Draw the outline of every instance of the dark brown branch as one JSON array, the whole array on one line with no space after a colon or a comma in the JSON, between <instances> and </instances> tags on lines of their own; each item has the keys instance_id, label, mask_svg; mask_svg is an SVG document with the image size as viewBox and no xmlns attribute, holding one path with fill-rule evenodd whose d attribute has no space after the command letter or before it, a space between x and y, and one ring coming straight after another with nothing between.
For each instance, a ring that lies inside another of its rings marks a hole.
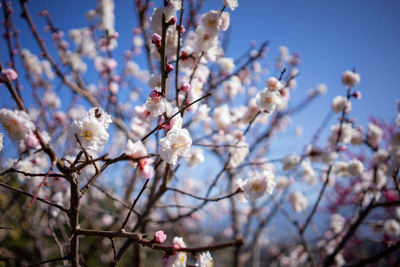
<instances>
[{"instance_id":1,"label":"dark brown branch","mask_svg":"<svg viewBox=\"0 0 400 267\"><path fill-rule=\"evenodd\" d=\"M118 262L117 253L115 243L114 238L110 238L110 240L112 245L114 260L114 266L117 266Z\"/></svg>"},{"instance_id":2,"label":"dark brown branch","mask_svg":"<svg viewBox=\"0 0 400 267\"><path fill-rule=\"evenodd\" d=\"M143 239L146 235L138 233L134 233L122 231L107 231L97 230L81 229L77 229L75 232L76 235L80 235L100 237L107 238L126 238L138 243L145 247L148 247L157 250L163 251L168 254L179 251L185 252L194 253L205 251L212 251L222 249L229 247L233 247L238 246L243 244L243 240L241 239L219 244L207 246L200 247L186 248L176 248L169 246L165 246L155 243L151 240L147 240Z\"/></svg>"}]
</instances>

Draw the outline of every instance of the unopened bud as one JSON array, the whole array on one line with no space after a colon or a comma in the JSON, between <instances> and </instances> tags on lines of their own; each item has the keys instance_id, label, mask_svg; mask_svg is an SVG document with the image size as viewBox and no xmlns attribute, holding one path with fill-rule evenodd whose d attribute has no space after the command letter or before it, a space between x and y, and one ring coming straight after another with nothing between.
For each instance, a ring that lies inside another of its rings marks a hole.
<instances>
[{"instance_id":1,"label":"unopened bud","mask_svg":"<svg viewBox=\"0 0 400 267\"><path fill-rule=\"evenodd\" d=\"M181 90L185 91L183 92L188 92L190 89L190 85L188 84L184 84L181 86Z\"/></svg>"},{"instance_id":2,"label":"unopened bud","mask_svg":"<svg viewBox=\"0 0 400 267\"><path fill-rule=\"evenodd\" d=\"M158 34L157 33L153 33L151 38L151 42L158 48L162 47L161 46L162 37Z\"/></svg>"},{"instance_id":3,"label":"unopened bud","mask_svg":"<svg viewBox=\"0 0 400 267\"><path fill-rule=\"evenodd\" d=\"M183 34L185 31L186 30L184 26L182 25L177 25L176 28L178 32L179 30L180 34Z\"/></svg>"},{"instance_id":4,"label":"unopened bud","mask_svg":"<svg viewBox=\"0 0 400 267\"><path fill-rule=\"evenodd\" d=\"M160 244L164 242L167 238L167 235L161 230L159 231L157 231L154 235L153 241L157 243L161 243Z\"/></svg>"},{"instance_id":5,"label":"unopened bud","mask_svg":"<svg viewBox=\"0 0 400 267\"><path fill-rule=\"evenodd\" d=\"M167 64L166 67L166 73L169 74L172 70L173 72L174 68L172 64Z\"/></svg>"},{"instance_id":6,"label":"unopened bud","mask_svg":"<svg viewBox=\"0 0 400 267\"><path fill-rule=\"evenodd\" d=\"M357 91L355 92L354 92L352 96L357 99L361 99L362 95L361 96L361 92Z\"/></svg>"},{"instance_id":7,"label":"unopened bud","mask_svg":"<svg viewBox=\"0 0 400 267\"><path fill-rule=\"evenodd\" d=\"M171 19L170 20L167 24L168 26L173 25L175 25L177 21L177 19L178 18L174 17Z\"/></svg>"}]
</instances>

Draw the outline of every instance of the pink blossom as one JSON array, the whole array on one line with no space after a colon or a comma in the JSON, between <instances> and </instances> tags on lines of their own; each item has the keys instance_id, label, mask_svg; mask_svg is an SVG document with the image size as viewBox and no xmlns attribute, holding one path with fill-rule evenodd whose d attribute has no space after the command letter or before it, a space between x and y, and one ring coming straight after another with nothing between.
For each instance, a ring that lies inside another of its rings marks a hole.
<instances>
[{"instance_id":1,"label":"pink blossom","mask_svg":"<svg viewBox=\"0 0 400 267\"><path fill-rule=\"evenodd\" d=\"M39 145L39 141L36 136L35 134L31 133L30 135L26 136L25 140L24 138L24 143L27 148L35 148Z\"/></svg>"},{"instance_id":2,"label":"pink blossom","mask_svg":"<svg viewBox=\"0 0 400 267\"><path fill-rule=\"evenodd\" d=\"M151 42L158 48L162 47L161 46L162 37L158 34L157 33L153 33L151 37Z\"/></svg>"},{"instance_id":3,"label":"pink blossom","mask_svg":"<svg viewBox=\"0 0 400 267\"><path fill-rule=\"evenodd\" d=\"M1 74L1 80L3 81L7 81L9 82L17 79L18 77L18 75L16 71L12 69L8 68L9 69L4 69Z\"/></svg>"},{"instance_id":4,"label":"pink blossom","mask_svg":"<svg viewBox=\"0 0 400 267\"><path fill-rule=\"evenodd\" d=\"M163 244L162 243L167 239L167 235L161 230L156 232L155 231L153 241L157 243Z\"/></svg>"}]
</instances>

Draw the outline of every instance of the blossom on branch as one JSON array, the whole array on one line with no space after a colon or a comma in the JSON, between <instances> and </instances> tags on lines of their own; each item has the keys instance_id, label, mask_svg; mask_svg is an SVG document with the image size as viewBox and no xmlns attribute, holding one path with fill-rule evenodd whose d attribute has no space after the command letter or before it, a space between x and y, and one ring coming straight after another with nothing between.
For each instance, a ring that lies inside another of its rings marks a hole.
<instances>
[{"instance_id":1,"label":"blossom on branch","mask_svg":"<svg viewBox=\"0 0 400 267\"><path fill-rule=\"evenodd\" d=\"M75 149L82 149L76 139L75 135L77 135L81 143L83 148L87 150L90 153L96 153L102 150L104 145L107 143L109 136L108 132L106 131L109 125L112 121L110 115L98 107L92 107L83 118L78 119L73 122L69 131L69 139Z\"/></svg>"},{"instance_id":2,"label":"blossom on branch","mask_svg":"<svg viewBox=\"0 0 400 267\"><path fill-rule=\"evenodd\" d=\"M289 200L292 206L294 211L298 213L301 212L307 208L308 202L307 198L299 191L298 191L291 193L289 197Z\"/></svg>"},{"instance_id":3,"label":"blossom on branch","mask_svg":"<svg viewBox=\"0 0 400 267\"><path fill-rule=\"evenodd\" d=\"M347 87L350 88L354 87L356 85L360 82L360 75L351 71L347 70L342 75L342 84Z\"/></svg>"},{"instance_id":4,"label":"blossom on branch","mask_svg":"<svg viewBox=\"0 0 400 267\"><path fill-rule=\"evenodd\" d=\"M7 132L9 137L14 141L17 142L23 141L26 137L32 133L35 128L35 126L31 120L29 116L25 111L15 110L13 111L8 109L2 108L4 109L0 109L0 122L3 126Z\"/></svg>"},{"instance_id":5,"label":"blossom on branch","mask_svg":"<svg viewBox=\"0 0 400 267\"><path fill-rule=\"evenodd\" d=\"M213 267L214 263L213 264L213 259L209 251L202 253L198 256L198 258L196 262L196 266L201 267Z\"/></svg>"},{"instance_id":6,"label":"blossom on branch","mask_svg":"<svg viewBox=\"0 0 400 267\"><path fill-rule=\"evenodd\" d=\"M282 100L280 93L276 92L277 91L272 91L267 88L260 92L256 95L256 102L257 106L261 112L272 113L274 112L277 107L281 104Z\"/></svg>"},{"instance_id":7,"label":"blossom on branch","mask_svg":"<svg viewBox=\"0 0 400 267\"><path fill-rule=\"evenodd\" d=\"M229 8L233 11L239 6L238 1L239 0L223 0L223 3L225 7Z\"/></svg>"},{"instance_id":8,"label":"blossom on branch","mask_svg":"<svg viewBox=\"0 0 400 267\"><path fill-rule=\"evenodd\" d=\"M170 130L165 137L160 139L160 154L161 158L169 164L176 165L179 156L186 156L189 154L192 142L189 132L185 129L180 128L176 127Z\"/></svg>"},{"instance_id":9,"label":"blossom on branch","mask_svg":"<svg viewBox=\"0 0 400 267\"><path fill-rule=\"evenodd\" d=\"M161 95L161 88L157 88L152 91L149 96L146 102L146 108L149 110L152 117L157 117L163 114L167 109L167 102L164 96Z\"/></svg>"},{"instance_id":10,"label":"blossom on branch","mask_svg":"<svg viewBox=\"0 0 400 267\"><path fill-rule=\"evenodd\" d=\"M187 252L175 252L171 255L168 255L163 258L163 265L166 267L186 267L187 256ZM182 237L174 237L172 247L175 249L185 248L187 247L185 243L184 242Z\"/></svg>"},{"instance_id":11,"label":"blossom on branch","mask_svg":"<svg viewBox=\"0 0 400 267\"><path fill-rule=\"evenodd\" d=\"M239 179L238 184L240 188L241 188L247 197L254 201L258 198L263 196L265 193L272 194L274 188L275 188L276 184L274 180L274 174L269 170L265 170L262 172L254 172L250 173L250 177L243 181Z\"/></svg>"}]
</instances>

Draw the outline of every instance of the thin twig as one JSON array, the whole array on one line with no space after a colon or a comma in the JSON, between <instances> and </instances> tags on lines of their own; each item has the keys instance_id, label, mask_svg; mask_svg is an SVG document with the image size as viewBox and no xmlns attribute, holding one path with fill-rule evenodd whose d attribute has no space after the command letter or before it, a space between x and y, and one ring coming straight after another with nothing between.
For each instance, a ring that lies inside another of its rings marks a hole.
<instances>
[{"instance_id":1,"label":"thin twig","mask_svg":"<svg viewBox=\"0 0 400 267\"><path fill-rule=\"evenodd\" d=\"M150 179L148 178L143 185L141 190L135 200L134 200L130 209L121 227L121 231L124 231L126 224L127 224L132 211L133 211L136 204L140 198L146 188L148 183Z\"/></svg>"}]
</instances>

